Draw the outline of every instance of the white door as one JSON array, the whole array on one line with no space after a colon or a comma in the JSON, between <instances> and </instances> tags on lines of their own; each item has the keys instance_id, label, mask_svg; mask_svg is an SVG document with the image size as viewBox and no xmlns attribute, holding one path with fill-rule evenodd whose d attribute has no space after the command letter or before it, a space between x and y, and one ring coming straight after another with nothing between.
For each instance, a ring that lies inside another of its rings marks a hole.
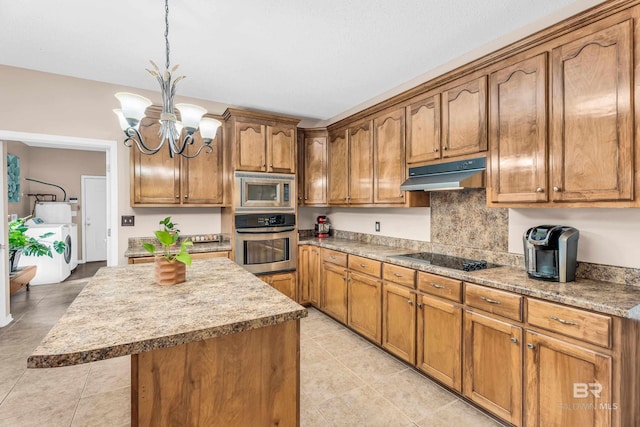
<instances>
[{"instance_id":1,"label":"white door","mask_svg":"<svg viewBox=\"0 0 640 427\"><path fill-rule=\"evenodd\" d=\"M8 227L7 221L0 222L0 279L5 286L0 286L0 328L10 323L12 319L10 312L10 299L9 297L10 289L8 269L8 250L6 250L8 243L7 237ZM7 186L6 155L5 142L0 139L0 156L3 160L0 163L0 218L7 218Z\"/></svg>"},{"instance_id":2,"label":"white door","mask_svg":"<svg viewBox=\"0 0 640 427\"><path fill-rule=\"evenodd\" d=\"M81 176L82 182L82 199L83 225L82 229L83 241L83 257L85 262L102 261L107 259L107 210L106 177L102 176L85 176Z\"/></svg>"}]
</instances>

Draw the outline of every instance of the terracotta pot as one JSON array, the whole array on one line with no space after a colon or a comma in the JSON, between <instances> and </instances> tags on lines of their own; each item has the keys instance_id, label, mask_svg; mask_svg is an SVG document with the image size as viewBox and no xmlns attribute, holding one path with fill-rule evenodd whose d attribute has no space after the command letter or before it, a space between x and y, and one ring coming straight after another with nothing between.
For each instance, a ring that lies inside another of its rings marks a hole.
<instances>
[{"instance_id":1,"label":"terracotta pot","mask_svg":"<svg viewBox=\"0 0 640 427\"><path fill-rule=\"evenodd\" d=\"M159 285L173 285L181 283L186 280L186 264L176 261L171 262L160 256L155 258L155 283Z\"/></svg>"}]
</instances>

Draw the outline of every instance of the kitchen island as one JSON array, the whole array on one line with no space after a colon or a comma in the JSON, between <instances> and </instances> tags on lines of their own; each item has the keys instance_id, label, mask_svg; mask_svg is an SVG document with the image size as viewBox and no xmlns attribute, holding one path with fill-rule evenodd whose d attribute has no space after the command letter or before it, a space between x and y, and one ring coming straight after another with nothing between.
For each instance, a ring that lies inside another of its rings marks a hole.
<instances>
[{"instance_id":1,"label":"kitchen island","mask_svg":"<svg viewBox=\"0 0 640 427\"><path fill-rule=\"evenodd\" d=\"M132 400L132 426L209 425L267 425L295 426L299 424L299 319L307 315L307 311L227 258L196 260L187 271L187 281L178 285L165 287L153 284L153 264L101 268L28 359L28 368L46 368L73 365L131 354Z\"/></svg>"}]
</instances>

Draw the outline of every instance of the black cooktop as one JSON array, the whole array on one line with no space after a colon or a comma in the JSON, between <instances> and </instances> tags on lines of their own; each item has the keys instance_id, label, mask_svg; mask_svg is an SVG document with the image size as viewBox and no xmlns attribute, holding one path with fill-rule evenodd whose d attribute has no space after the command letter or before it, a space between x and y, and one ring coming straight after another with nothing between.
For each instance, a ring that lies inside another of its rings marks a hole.
<instances>
[{"instance_id":1,"label":"black cooktop","mask_svg":"<svg viewBox=\"0 0 640 427\"><path fill-rule=\"evenodd\" d=\"M501 265L490 263L484 260L476 260L451 256L426 252L421 252L419 253L411 253L392 256L392 258L403 259L429 264L442 267L465 271L471 271L489 268L499 267Z\"/></svg>"}]
</instances>

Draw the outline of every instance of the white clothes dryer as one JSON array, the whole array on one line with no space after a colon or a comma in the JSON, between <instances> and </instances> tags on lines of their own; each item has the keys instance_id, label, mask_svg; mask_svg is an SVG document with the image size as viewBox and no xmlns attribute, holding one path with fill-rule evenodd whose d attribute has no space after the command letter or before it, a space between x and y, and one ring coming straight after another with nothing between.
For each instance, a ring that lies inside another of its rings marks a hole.
<instances>
[{"instance_id":1,"label":"white clothes dryer","mask_svg":"<svg viewBox=\"0 0 640 427\"><path fill-rule=\"evenodd\" d=\"M71 223L70 226L70 241L71 245L70 250L70 254L71 258L70 263L70 270L72 271L76 269L78 265L78 228L77 224Z\"/></svg>"},{"instance_id":2,"label":"white clothes dryer","mask_svg":"<svg viewBox=\"0 0 640 427\"><path fill-rule=\"evenodd\" d=\"M34 264L37 268L35 277L31 280L30 285L37 285L57 283L61 282L69 276L71 272L71 254L73 249L71 239L71 228L70 224L30 224L25 234L51 246L52 248L52 257L44 256L39 257L22 255L19 260L18 266L22 267ZM53 248L53 241L64 241L66 245L65 251L59 255ZM48 233L53 233L48 237L42 238L39 237Z\"/></svg>"}]
</instances>

